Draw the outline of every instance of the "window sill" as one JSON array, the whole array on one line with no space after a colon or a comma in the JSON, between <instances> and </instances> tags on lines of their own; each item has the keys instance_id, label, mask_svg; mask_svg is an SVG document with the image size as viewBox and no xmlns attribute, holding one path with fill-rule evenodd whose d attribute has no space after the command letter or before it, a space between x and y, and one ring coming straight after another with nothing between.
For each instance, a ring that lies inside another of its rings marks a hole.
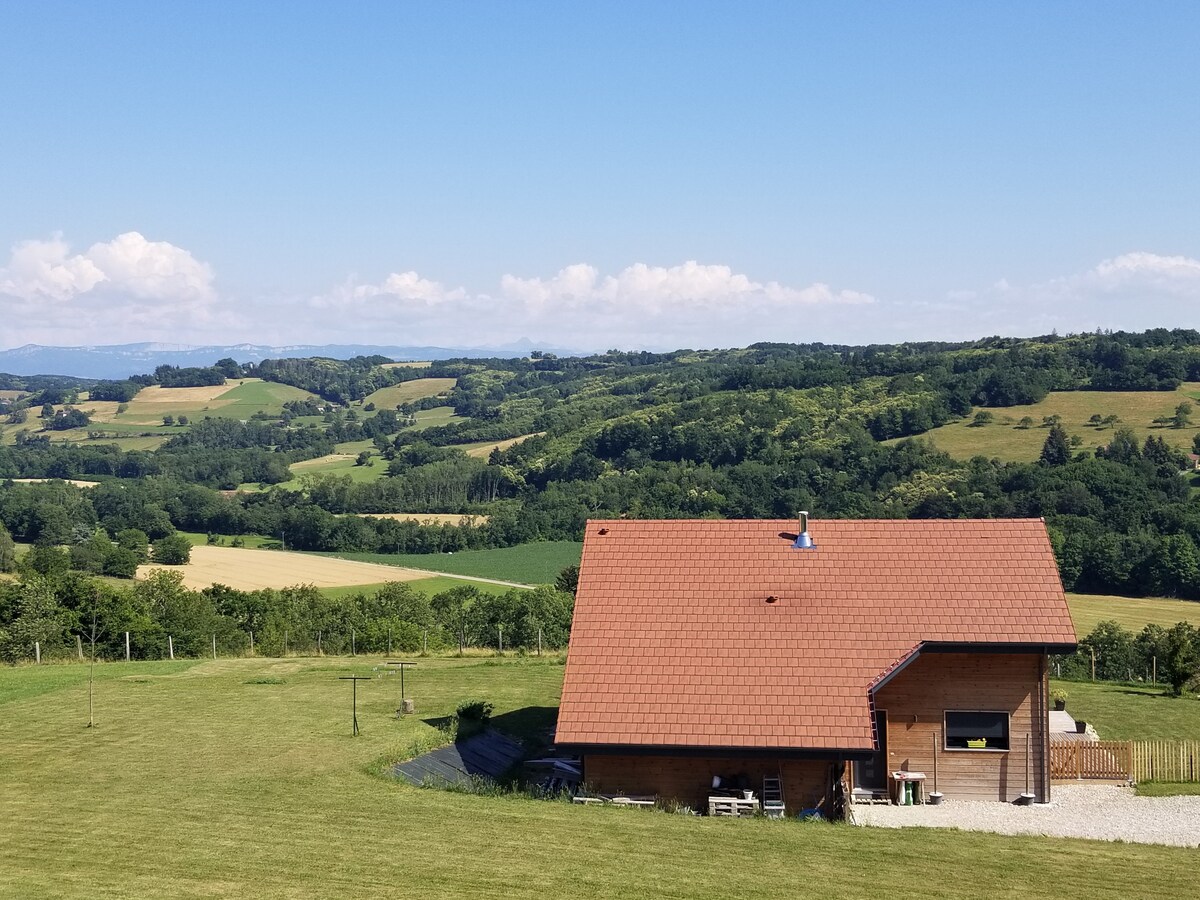
<instances>
[{"instance_id":1,"label":"window sill","mask_svg":"<svg viewBox=\"0 0 1200 900\"><path fill-rule=\"evenodd\" d=\"M956 748L943 748L943 752L954 753L983 753L1000 754L1012 752L1010 748Z\"/></svg>"}]
</instances>

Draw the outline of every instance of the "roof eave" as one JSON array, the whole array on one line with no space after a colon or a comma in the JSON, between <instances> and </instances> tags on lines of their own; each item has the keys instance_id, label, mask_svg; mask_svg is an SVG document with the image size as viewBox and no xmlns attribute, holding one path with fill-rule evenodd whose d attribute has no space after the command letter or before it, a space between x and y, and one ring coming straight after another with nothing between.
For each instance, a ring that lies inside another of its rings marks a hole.
<instances>
[{"instance_id":1,"label":"roof eave","mask_svg":"<svg viewBox=\"0 0 1200 900\"><path fill-rule=\"evenodd\" d=\"M616 755L669 756L711 758L728 757L773 758L823 760L870 760L875 753L874 749L827 747L750 747L728 746L638 744L628 743L593 743L564 741L556 743L556 748L563 753L575 755Z\"/></svg>"}]
</instances>

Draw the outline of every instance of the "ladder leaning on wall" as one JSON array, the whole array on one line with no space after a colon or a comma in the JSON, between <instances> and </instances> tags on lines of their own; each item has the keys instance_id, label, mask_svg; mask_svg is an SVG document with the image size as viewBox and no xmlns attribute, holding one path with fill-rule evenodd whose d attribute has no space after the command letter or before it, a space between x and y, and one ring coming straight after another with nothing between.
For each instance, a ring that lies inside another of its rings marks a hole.
<instances>
[{"instance_id":1,"label":"ladder leaning on wall","mask_svg":"<svg viewBox=\"0 0 1200 900\"><path fill-rule=\"evenodd\" d=\"M786 814L781 775L774 777L764 776L762 788L762 808L765 815L772 818L783 818Z\"/></svg>"}]
</instances>

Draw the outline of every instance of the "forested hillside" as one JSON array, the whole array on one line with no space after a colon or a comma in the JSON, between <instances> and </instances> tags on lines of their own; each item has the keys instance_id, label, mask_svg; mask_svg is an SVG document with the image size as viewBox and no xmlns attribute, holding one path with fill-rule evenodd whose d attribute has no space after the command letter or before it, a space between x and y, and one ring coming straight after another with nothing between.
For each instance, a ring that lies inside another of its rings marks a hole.
<instances>
[{"instance_id":1,"label":"forested hillside","mask_svg":"<svg viewBox=\"0 0 1200 900\"><path fill-rule=\"evenodd\" d=\"M384 359L267 361L232 374L286 382L321 399L288 403L282 413L253 421L195 420L155 451L128 451L99 442L57 442L41 432L0 450L0 478L92 478L104 484L85 493L60 486L9 484L0 489L0 521L19 541L66 544L99 526L110 535L134 526L156 537L174 528L220 534L282 535L288 547L311 550L429 552L579 538L588 517L791 517L804 508L818 517L1047 517L1067 589L1200 598L1200 505L1194 501L1186 447L1195 431L1189 400L1156 422L1125 422L1098 409L1093 423L1047 420L988 426L991 409L1039 403L1052 391L1178 391L1200 402L1200 333L1158 330L1151 332L860 347L763 344L740 350L605 354L586 358L458 359L415 368L387 367ZM954 421L979 422L982 448L989 429L1020 427L1044 435L1045 451L1038 462L1004 462L986 454L954 459L922 434ZM357 441L362 468L350 474L306 474L296 482L290 465ZM363 400L381 389L415 379L456 379L452 389L381 410ZM483 527L435 526L345 515L346 513L483 513L490 517ZM1106 442L1095 453L1074 447L1082 428L1107 430ZM480 458L478 447L512 439L518 442ZM289 487L233 493L244 482Z\"/></svg>"}]
</instances>

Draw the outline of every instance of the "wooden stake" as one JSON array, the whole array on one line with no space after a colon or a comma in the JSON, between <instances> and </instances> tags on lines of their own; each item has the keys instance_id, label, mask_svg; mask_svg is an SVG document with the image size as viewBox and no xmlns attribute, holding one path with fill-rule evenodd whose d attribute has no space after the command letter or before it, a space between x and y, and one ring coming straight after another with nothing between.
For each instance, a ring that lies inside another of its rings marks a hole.
<instances>
[{"instance_id":1,"label":"wooden stake","mask_svg":"<svg viewBox=\"0 0 1200 900\"><path fill-rule=\"evenodd\" d=\"M933 787L934 793L939 793L938 784L938 735L936 731L932 734L933 740Z\"/></svg>"},{"instance_id":2,"label":"wooden stake","mask_svg":"<svg viewBox=\"0 0 1200 900\"><path fill-rule=\"evenodd\" d=\"M351 631L352 633L352 655L356 655L356 637L354 628L352 627Z\"/></svg>"},{"instance_id":3,"label":"wooden stake","mask_svg":"<svg viewBox=\"0 0 1200 900\"><path fill-rule=\"evenodd\" d=\"M1095 652L1094 648L1091 648L1091 681L1095 682Z\"/></svg>"},{"instance_id":4,"label":"wooden stake","mask_svg":"<svg viewBox=\"0 0 1200 900\"><path fill-rule=\"evenodd\" d=\"M1157 684L1157 659L1156 655L1152 657L1152 683Z\"/></svg>"},{"instance_id":5,"label":"wooden stake","mask_svg":"<svg viewBox=\"0 0 1200 900\"><path fill-rule=\"evenodd\" d=\"M40 642L35 641L35 662L39 665L41 661Z\"/></svg>"},{"instance_id":6,"label":"wooden stake","mask_svg":"<svg viewBox=\"0 0 1200 900\"><path fill-rule=\"evenodd\" d=\"M76 636L77 640L77 652L78 658L81 662L84 658L81 635L77 634Z\"/></svg>"},{"instance_id":7,"label":"wooden stake","mask_svg":"<svg viewBox=\"0 0 1200 900\"><path fill-rule=\"evenodd\" d=\"M428 630L427 628L423 630L423 654L427 655L428 649Z\"/></svg>"},{"instance_id":8,"label":"wooden stake","mask_svg":"<svg viewBox=\"0 0 1200 900\"><path fill-rule=\"evenodd\" d=\"M169 636L168 638L169 656L170 660L174 660L173 641L173 637Z\"/></svg>"},{"instance_id":9,"label":"wooden stake","mask_svg":"<svg viewBox=\"0 0 1200 900\"><path fill-rule=\"evenodd\" d=\"M499 654L503 656L503 640L502 625L498 625L498 644Z\"/></svg>"},{"instance_id":10,"label":"wooden stake","mask_svg":"<svg viewBox=\"0 0 1200 900\"><path fill-rule=\"evenodd\" d=\"M540 626L538 629L538 644L537 655L540 657L542 654L542 630Z\"/></svg>"},{"instance_id":11,"label":"wooden stake","mask_svg":"<svg viewBox=\"0 0 1200 900\"><path fill-rule=\"evenodd\" d=\"M250 649L250 653L253 657L254 653L254 633L252 630L249 633Z\"/></svg>"},{"instance_id":12,"label":"wooden stake","mask_svg":"<svg viewBox=\"0 0 1200 900\"><path fill-rule=\"evenodd\" d=\"M213 659L216 660L217 658L217 652L215 634L212 637L212 649Z\"/></svg>"},{"instance_id":13,"label":"wooden stake","mask_svg":"<svg viewBox=\"0 0 1200 900\"><path fill-rule=\"evenodd\" d=\"M288 641L288 632L286 628L284 631L283 650L283 654L286 658L288 651L287 647Z\"/></svg>"}]
</instances>

